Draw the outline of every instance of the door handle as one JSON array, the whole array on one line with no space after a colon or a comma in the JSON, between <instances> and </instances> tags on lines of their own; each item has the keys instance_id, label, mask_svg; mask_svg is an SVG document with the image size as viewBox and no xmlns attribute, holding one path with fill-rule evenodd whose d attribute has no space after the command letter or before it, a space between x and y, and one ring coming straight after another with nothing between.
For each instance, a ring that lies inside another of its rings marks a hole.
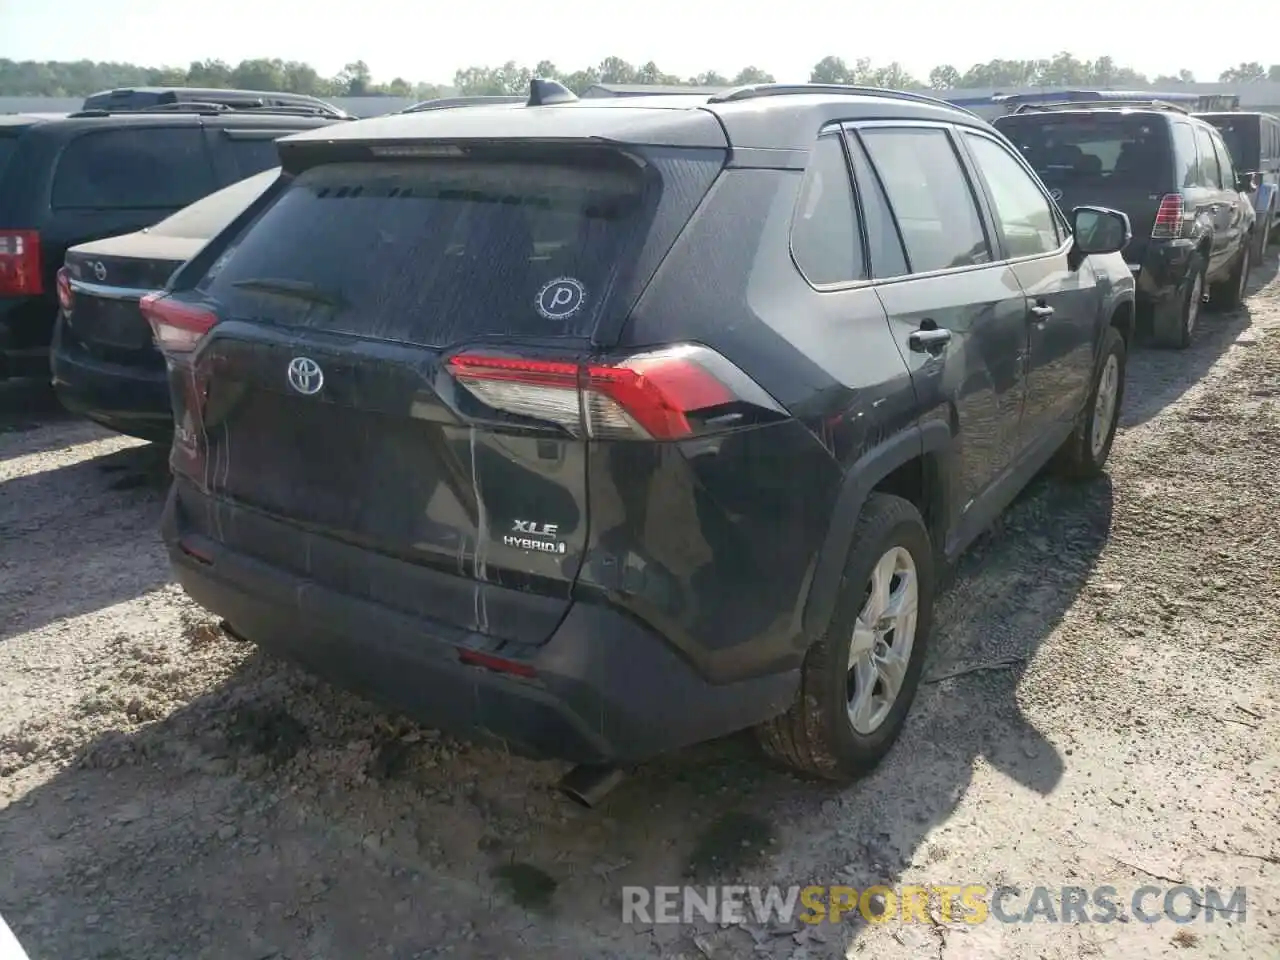
<instances>
[{"instance_id":1,"label":"door handle","mask_svg":"<svg viewBox=\"0 0 1280 960\"><path fill-rule=\"evenodd\" d=\"M1042 321L1046 320L1053 316L1055 311L1054 307L1042 303L1038 303L1030 307L1030 312L1037 320Z\"/></svg>"},{"instance_id":2,"label":"door handle","mask_svg":"<svg viewBox=\"0 0 1280 960\"><path fill-rule=\"evenodd\" d=\"M922 329L914 331L908 336L908 346L914 352L935 354L943 351L952 338L952 332L947 329Z\"/></svg>"}]
</instances>

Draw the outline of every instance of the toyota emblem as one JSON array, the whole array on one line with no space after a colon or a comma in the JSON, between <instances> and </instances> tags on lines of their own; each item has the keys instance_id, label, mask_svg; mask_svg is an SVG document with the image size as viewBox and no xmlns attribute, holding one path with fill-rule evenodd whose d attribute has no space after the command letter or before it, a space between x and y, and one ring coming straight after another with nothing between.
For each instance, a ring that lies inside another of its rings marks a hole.
<instances>
[{"instance_id":1,"label":"toyota emblem","mask_svg":"<svg viewBox=\"0 0 1280 960\"><path fill-rule=\"evenodd\" d=\"M105 266L102 262L99 261L92 264L92 268L94 275L98 281L105 281L107 274L107 270Z\"/></svg>"},{"instance_id":2,"label":"toyota emblem","mask_svg":"<svg viewBox=\"0 0 1280 960\"><path fill-rule=\"evenodd\" d=\"M324 373L317 362L307 357L296 357L289 363L287 372L288 380L292 388L303 395L313 395L319 392L324 384Z\"/></svg>"},{"instance_id":3,"label":"toyota emblem","mask_svg":"<svg viewBox=\"0 0 1280 960\"><path fill-rule=\"evenodd\" d=\"M1063 197L1063 191L1059 188L1055 188L1050 191L1050 195L1055 202L1060 201Z\"/></svg>"}]
</instances>

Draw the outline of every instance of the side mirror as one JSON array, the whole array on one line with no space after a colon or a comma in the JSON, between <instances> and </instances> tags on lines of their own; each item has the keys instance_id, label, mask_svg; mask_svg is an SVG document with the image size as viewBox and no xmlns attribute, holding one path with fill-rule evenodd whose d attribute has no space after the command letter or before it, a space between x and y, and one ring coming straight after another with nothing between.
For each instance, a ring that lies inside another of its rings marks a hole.
<instances>
[{"instance_id":1,"label":"side mirror","mask_svg":"<svg viewBox=\"0 0 1280 960\"><path fill-rule=\"evenodd\" d=\"M1123 212L1101 207L1081 206L1073 209L1071 215L1075 249L1081 255L1116 253L1122 251L1132 239L1132 230L1128 216Z\"/></svg>"},{"instance_id":2,"label":"side mirror","mask_svg":"<svg viewBox=\"0 0 1280 960\"><path fill-rule=\"evenodd\" d=\"M1254 192L1257 188L1257 183L1255 173L1248 173L1238 173L1236 180L1236 188L1239 192L1248 193Z\"/></svg>"}]
</instances>

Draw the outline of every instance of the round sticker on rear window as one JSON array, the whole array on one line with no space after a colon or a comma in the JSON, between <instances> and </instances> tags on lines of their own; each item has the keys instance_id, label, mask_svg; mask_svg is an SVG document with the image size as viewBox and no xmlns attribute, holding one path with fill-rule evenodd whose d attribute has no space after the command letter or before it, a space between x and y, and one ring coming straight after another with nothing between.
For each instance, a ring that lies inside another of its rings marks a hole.
<instances>
[{"instance_id":1,"label":"round sticker on rear window","mask_svg":"<svg viewBox=\"0 0 1280 960\"><path fill-rule=\"evenodd\" d=\"M535 302L536 308L541 316L549 320L560 321L568 319L580 311L586 300L585 286L577 278L563 277L548 282L539 290Z\"/></svg>"}]
</instances>

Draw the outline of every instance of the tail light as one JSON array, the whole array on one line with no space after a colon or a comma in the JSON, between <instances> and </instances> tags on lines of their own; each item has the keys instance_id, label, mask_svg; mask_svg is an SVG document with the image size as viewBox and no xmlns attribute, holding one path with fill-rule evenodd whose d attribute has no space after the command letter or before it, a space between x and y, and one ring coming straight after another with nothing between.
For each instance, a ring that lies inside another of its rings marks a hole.
<instances>
[{"instance_id":1,"label":"tail light","mask_svg":"<svg viewBox=\"0 0 1280 960\"><path fill-rule=\"evenodd\" d=\"M60 306L64 312L69 314L72 310L74 305L74 296L67 267L63 266L57 271L56 280L56 287L57 295Z\"/></svg>"},{"instance_id":2,"label":"tail light","mask_svg":"<svg viewBox=\"0 0 1280 960\"><path fill-rule=\"evenodd\" d=\"M1168 194L1161 198L1151 233L1152 239L1168 239L1181 237L1186 214L1182 196L1178 194Z\"/></svg>"},{"instance_id":3,"label":"tail light","mask_svg":"<svg viewBox=\"0 0 1280 960\"><path fill-rule=\"evenodd\" d=\"M38 295L44 292L41 266L40 235L38 231L22 230L0 230L0 296L27 296Z\"/></svg>"},{"instance_id":4,"label":"tail light","mask_svg":"<svg viewBox=\"0 0 1280 960\"><path fill-rule=\"evenodd\" d=\"M145 295L139 302L140 310L151 327L154 341L159 349L166 354L184 354L192 351L202 338L219 321L214 311L178 301L161 292Z\"/></svg>"},{"instance_id":5,"label":"tail light","mask_svg":"<svg viewBox=\"0 0 1280 960\"><path fill-rule=\"evenodd\" d=\"M683 346L629 357L612 363L537 360L465 353L450 358L449 371L463 388L490 408L518 416L554 423L571 433L603 439L670 440L786 416L785 412L768 394L724 358L701 346Z\"/></svg>"}]
</instances>

